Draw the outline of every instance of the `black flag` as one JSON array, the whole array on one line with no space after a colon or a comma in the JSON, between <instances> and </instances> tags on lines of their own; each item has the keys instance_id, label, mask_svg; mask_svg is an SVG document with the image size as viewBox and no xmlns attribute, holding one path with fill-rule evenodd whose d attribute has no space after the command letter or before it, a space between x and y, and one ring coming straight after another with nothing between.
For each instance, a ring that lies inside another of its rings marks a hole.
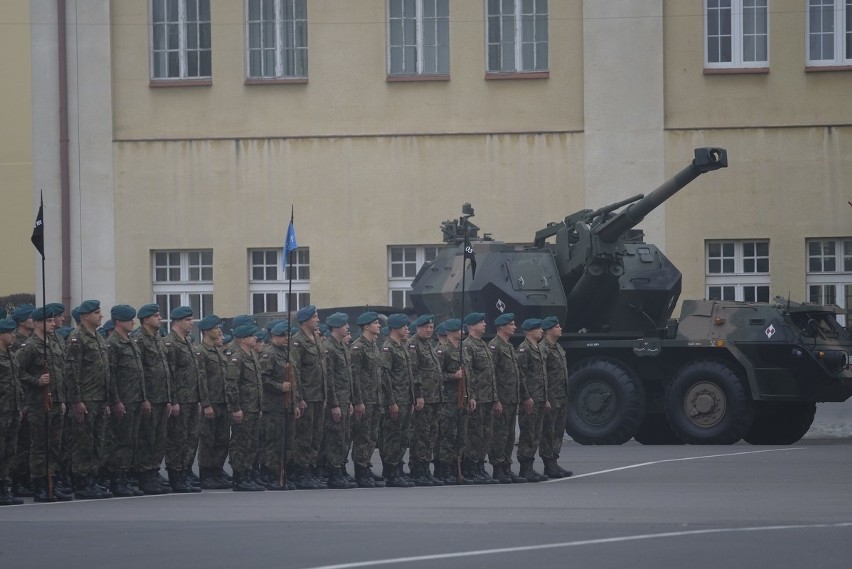
<instances>
[{"instance_id":1,"label":"black flag","mask_svg":"<svg viewBox=\"0 0 852 569\"><path fill-rule=\"evenodd\" d=\"M43 213L43 198L42 196L40 205L32 233L31 240L33 244L44 259L44 236Z\"/></svg>"},{"instance_id":2,"label":"black flag","mask_svg":"<svg viewBox=\"0 0 852 569\"><path fill-rule=\"evenodd\" d=\"M465 236L464 249L464 260L470 260L471 271L472 273L472 278L475 278L476 264L476 259L474 250L467 236Z\"/></svg>"}]
</instances>

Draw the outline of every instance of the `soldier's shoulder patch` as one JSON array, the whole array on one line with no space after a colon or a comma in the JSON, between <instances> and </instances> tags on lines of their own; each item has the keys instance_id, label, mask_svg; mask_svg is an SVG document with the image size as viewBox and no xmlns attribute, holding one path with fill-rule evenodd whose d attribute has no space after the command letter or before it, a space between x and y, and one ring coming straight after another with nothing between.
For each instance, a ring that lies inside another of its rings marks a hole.
<instances>
[{"instance_id":1,"label":"soldier's shoulder patch","mask_svg":"<svg viewBox=\"0 0 852 569\"><path fill-rule=\"evenodd\" d=\"M496 350L497 348L496 344L490 343L488 345L492 350Z\"/></svg>"},{"instance_id":2,"label":"soldier's shoulder patch","mask_svg":"<svg viewBox=\"0 0 852 569\"><path fill-rule=\"evenodd\" d=\"M526 350L527 349L523 347L519 347L518 350L518 352L525 352Z\"/></svg>"}]
</instances>

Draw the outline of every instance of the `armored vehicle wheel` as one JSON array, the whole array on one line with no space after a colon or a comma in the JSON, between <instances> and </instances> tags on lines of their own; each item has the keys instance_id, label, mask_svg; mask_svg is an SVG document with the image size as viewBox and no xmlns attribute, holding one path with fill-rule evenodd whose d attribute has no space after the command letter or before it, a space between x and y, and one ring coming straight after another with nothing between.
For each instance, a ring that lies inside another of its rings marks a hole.
<instances>
[{"instance_id":1,"label":"armored vehicle wheel","mask_svg":"<svg viewBox=\"0 0 852 569\"><path fill-rule=\"evenodd\" d=\"M569 371L568 380L569 401L566 422L566 432L576 441L581 444L622 444L632 437L643 420L645 412L645 396L641 383L618 361L605 359L589 359L581 362Z\"/></svg>"},{"instance_id":2,"label":"armored vehicle wheel","mask_svg":"<svg viewBox=\"0 0 852 569\"><path fill-rule=\"evenodd\" d=\"M725 363L713 360L699 360L683 366L667 389L666 400L666 415L674 433L686 442L692 444L732 444L738 442L751 427L753 414L751 403L743 380Z\"/></svg>"},{"instance_id":3,"label":"armored vehicle wheel","mask_svg":"<svg viewBox=\"0 0 852 569\"><path fill-rule=\"evenodd\" d=\"M684 441L677 437L673 431L665 415L658 413L648 413L636 433L633 438L638 442L644 445L683 445Z\"/></svg>"},{"instance_id":4,"label":"armored vehicle wheel","mask_svg":"<svg viewBox=\"0 0 852 569\"><path fill-rule=\"evenodd\" d=\"M811 427L816 411L816 404L812 402L755 402L755 416L751 427L742 439L753 445L788 445L799 441Z\"/></svg>"}]
</instances>

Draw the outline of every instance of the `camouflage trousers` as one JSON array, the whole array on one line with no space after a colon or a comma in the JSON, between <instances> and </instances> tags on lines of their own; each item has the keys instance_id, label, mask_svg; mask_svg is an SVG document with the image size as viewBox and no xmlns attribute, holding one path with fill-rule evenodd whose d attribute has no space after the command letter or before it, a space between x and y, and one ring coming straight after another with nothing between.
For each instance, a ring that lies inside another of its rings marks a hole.
<instances>
[{"instance_id":1,"label":"camouflage trousers","mask_svg":"<svg viewBox=\"0 0 852 569\"><path fill-rule=\"evenodd\" d=\"M27 415L27 421L30 425L29 431L31 435L29 461L30 476L35 477L43 477L47 475L47 462L51 471L58 472L60 468L60 463L64 424L64 416L62 415L61 404L55 403L49 412L45 412L41 406L30 409ZM45 423L45 415L47 415L47 427ZM49 448L49 455L46 449Z\"/></svg>"},{"instance_id":2,"label":"camouflage trousers","mask_svg":"<svg viewBox=\"0 0 852 569\"><path fill-rule=\"evenodd\" d=\"M168 417L165 453L165 461L168 469L181 470L191 468L193 463L198 442L200 423L200 412L198 403L181 403L178 417L172 416Z\"/></svg>"},{"instance_id":3,"label":"camouflage trousers","mask_svg":"<svg viewBox=\"0 0 852 569\"><path fill-rule=\"evenodd\" d=\"M469 414L466 409L458 409L455 401L441 405L439 420L440 424L440 436L438 460L447 463L455 462L457 457L457 448L464 454Z\"/></svg>"},{"instance_id":4,"label":"camouflage trousers","mask_svg":"<svg viewBox=\"0 0 852 569\"><path fill-rule=\"evenodd\" d=\"M31 441L30 428L30 424L27 418L29 411L25 411L22 417L18 431L18 438L15 452L10 469L11 473L25 476L29 465L29 458Z\"/></svg>"},{"instance_id":5,"label":"camouflage trousers","mask_svg":"<svg viewBox=\"0 0 852 569\"><path fill-rule=\"evenodd\" d=\"M477 401L477 406L473 413L470 414L468 421L465 458L474 461L484 461L487 453L490 448L493 436L493 425L494 421L493 412L493 402L481 402Z\"/></svg>"},{"instance_id":6,"label":"camouflage trousers","mask_svg":"<svg viewBox=\"0 0 852 569\"><path fill-rule=\"evenodd\" d=\"M71 404L66 404L67 409L63 421L63 428L62 441L60 453L60 462L63 473L71 472L71 462L73 447L73 435L74 421L73 414L71 410Z\"/></svg>"},{"instance_id":7,"label":"camouflage trousers","mask_svg":"<svg viewBox=\"0 0 852 569\"><path fill-rule=\"evenodd\" d=\"M536 451L539 449L542 435L542 430L545 414L545 402L534 402L531 413L528 414L522 410L519 412L518 419L520 433L519 436L517 456L518 462L534 459Z\"/></svg>"},{"instance_id":8,"label":"camouflage trousers","mask_svg":"<svg viewBox=\"0 0 852 569\"><path fill-rule=\"evenodd\" d=\"M565 431L567 411L567 400L557 402L551 401L551 412L545 415L542 428L541 442L539 449L539 456L543 459L559 459L563 438Z\"/></svg>"},{"instance_id":9,"label":"camouflage trousers","mask_svg":"<svg viewBox=\"0 0 852 569\"><path fill-rule=\"evenodd\" d=\"M489 451L489 462L494 465L503 464L512 465L512 456L515 440L515 430L518 408L517 404L505 404L502 413L499 417L494 417L493 437L491 447Z\"/></svg>"},{"instance_id":10,"label":"camouflage trousers","mask_svg":"<svg viewBox=\"0 0 852 569\"><path fill-rule=\"evenodd\" d=\"M15 411L10 411L6 412L0 412L0 480L6 480L9 476L11 464L15 455L21 418L19 412Z\"/></svg>"},{"instance_id":11,"label":"camouflage trousers","mask_svg":"<svg viewBox=\"0 0 852 569\"><path fill-rule=\"evenodd\" d=\"M152 403L152 410L150 415L141 417L136 454L136 464L139 471L159 470L165 454L168 421L169 417L167 403Z\"/></svg>"},{"instance_id":12,"label":"camouflage trousers","mask_svg":"<svg viewBox=\"0 0 852 569\"><path fill-rule=\"evenodd\" d=\"M394 466L401 464L409 443L411 416L411 403L399 404L399 412L396 419L392 419L389 412L383 417L380 438L380 454L382 462L389 465Z\"/></svg>"},{"instance_id":13,"label":"camouflage trousers","mask_svg":"<svg viewBox=\"0 0 852 569\"><path fill-rule=\"evenodd\" d=\"M230 422L226 404L222 403L215 403L211 405L213 407L214 418L207 418L202 412L200 420L198 454L199 467L218 471L222 468L228 456L230 433Z\"/></svg>"},{"instance_id":14,"label":"camouflage trousers","mask_svg":"<svg viewBox=\"0 0 852 569\"><path fill-rule=\"evenodd\" d=\"M278 472L282 464L286 464L287 424L287 413L280 411L265 411L261 417L260 436L260 444L264 444L264 449L257 454L262 455L260 463L271 471Z\"/></svg>"},{"instance_id":15,"label":"camouflage trousers","mask_svg":"<svg viewBox=\"0 0 852 569\"><path fill-rule=\"evenodd\" d=\"M426 403L420 411L414 411L412 419L412 428L411 449L409 455L409 462L413 458L421 462L431 462L434 448L438 439L439 426L439 418L441 403Z\"/></svg>"},{"instance_id":16,"label":"camouflage trousers","mask_svg":"<svg viewBox=\"0 0 852 569\"><path fill-rule=\"evenodd\" d=\"M378 443L382 414L381 407L377 404L365 403L365 410L364 414L360 419L354 418L351 422L352 452L352 460L357 466L367 467L368 464Z\"/></svg>"},{"instance_id":17,"label":"camouflage trousers","mask_svg":"<svg viewBox=\"0 0 852 569\"><path fill-rule=\"evenodd\" d=\"M231 435L229 449L229 460L234 473L241 473L249 470L253 467L258 444L258 435L260 424L260 414L256 412L244 412L241 422L237 424L231 420Z\"/></svg>"},{"instance_id":18,"label":"camouflage trousers","mask_svg":"<svg viewBox=\"0 0 852 569\"><path fill-rule=\"evenodd\" d=\"M343 466L346 462L351 444L351 433L350 431L351 419L348 402L340 405L341 414L341 418L339 422L335 422L332 418L330 408L325 409L324 443L325 451L325 462L328 467L336 468Z\"/></svg>"},{"instance_id":19,"label":"camouflage trousers","mask_svg":"<svg viewBox=\"0 0 852 569\"><path fill-rule=\"evenodd\" d=\"M300 418L295 421L295 434L293 460L299 467L311 467L316 466L322 439L324 424L323 401L308 402Z\"/></svg>"},{"instance_id":20,"label":"camouflage trousers","mask_svg":"<svg viewBox=\"0 0 852 569\"><path fill-rule=\"evenodd\" d=\"M139 428L142 415L142 402L125 404L125 415L120 419L112 413L107 419L106 465L111 473L127 472L135 466L136 450L138 442Z\"/></svg>"},{"instance_id":21,"label":"camouflage trousers","mask_svg":"<svg viewBox=\"0 0 852 569\"><path fill-rule=\"evenodd\" d=\"M72 467L74 475L86 476L90 474L96 475L103 464L105 455L105 438L107 418L106 413L106 403L102 401L95 402L83 402L87 410L82 422L74 421L72 448Z\"/></svg>"}]
</instances>

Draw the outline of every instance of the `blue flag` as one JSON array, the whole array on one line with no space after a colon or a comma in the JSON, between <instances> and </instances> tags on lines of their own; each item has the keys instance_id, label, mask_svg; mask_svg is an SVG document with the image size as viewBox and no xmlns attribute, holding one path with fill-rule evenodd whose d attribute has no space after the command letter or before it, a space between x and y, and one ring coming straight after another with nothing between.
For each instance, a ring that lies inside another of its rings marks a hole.
<instances>
[{"instance_id":1,"label":"blue flag","mask_svg":"<svg viewBox=\"0 0 852 569\"><path fill-rule=\"evenodd\" d=\"M287 230L283 248L283 254L282 267L286 269L290 252L295 251L298 247L294 226L292 218Z\"/></svg>"}]
</instances>

